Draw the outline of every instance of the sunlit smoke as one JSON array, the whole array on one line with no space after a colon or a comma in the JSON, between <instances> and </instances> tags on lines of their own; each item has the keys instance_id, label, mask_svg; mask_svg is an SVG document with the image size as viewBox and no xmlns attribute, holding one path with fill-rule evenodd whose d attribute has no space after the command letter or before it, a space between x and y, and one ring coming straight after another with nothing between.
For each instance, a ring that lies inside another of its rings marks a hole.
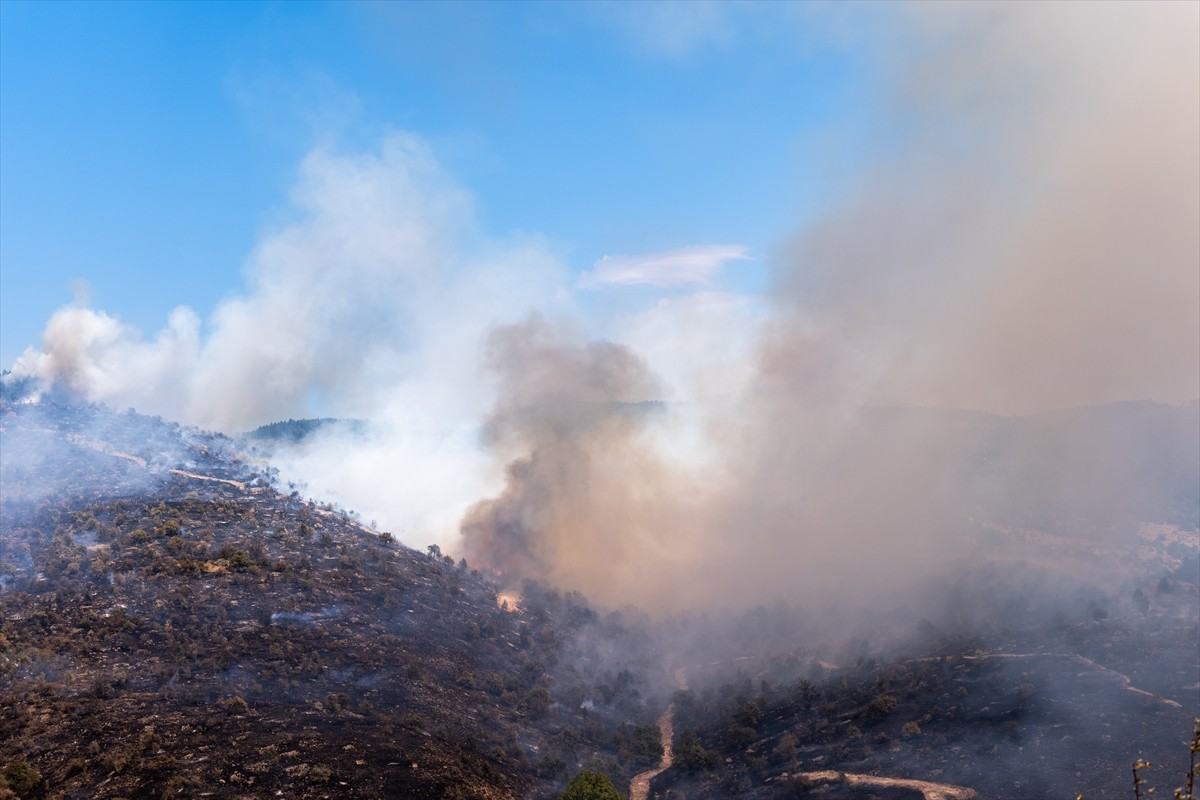
<instances>
[{"instance_id":1,"label":"sunlit smoke","mask_svg":"<svg viewBox=\"0 0 1200 800\"><path fill-rule=\"evenodd\" d=\"M660 569L666 556L682 551L673 540L679 517L682 472L672 468L647 434L655 416L666 413L658 401L662 391L643 361L626 347L606 342L585 341L573 332L538 318L494 331L487 352L487 366L499 376L499 399L485 426L485 441L498 456L508 459L504 492L499 497L476 504L463 521L464 546L469 560L496 568L511 579L536 576L583 589L597 596L644 595L637 587L651 576L636 566L643 557Z\"/></svg>"},{"instance_id":2,"label":"sunlit smoke","mask_svg":"<svg viewBox=\"0 0 1200 800\"><path fill-rule=\"evenodd\" d=\"M66 386L86 397L228 431L305 414L370 418L377 436L363 443L322 436L279 456L284 474L377 520L412 545L435 541L511 578L544 577L612 605L629 602L666 609L706 603L844 597L866 602L939 573L972 556L961 525L979 517L1033 518L1029 497L1107 526L1134 524L1150 505L1149 475L1130 467L1129 442L1101 423L1029 447L1030 429L994 416L901 414L882 409L922 407L1013 414L1142 399L1182 405L1200 395L1200 53L1196 4L910 5L874 18L881 97L869 114L881 133L826 214L802 223L773 253L774 280L765 300L713 288L721 263L746 257L741 245L688 245L655 254L609 259L576 278L554 246L535 238L493 239L477 229L470 199L415 136L392 135L369 154L316 150L304 161L294 196L295 220L267 235L249 259L247 291L224 302L204 325L184 307L151 339L103 312L76 305L59 311L13 372ZM627 285L666 287L675 293L601 320L581 310L573 291L618 293ZM1197 405L1165 413L1165 453L1193 446ZM805 17L839 30L872 7L853 7Z\"/></svg>"}]
</instances>

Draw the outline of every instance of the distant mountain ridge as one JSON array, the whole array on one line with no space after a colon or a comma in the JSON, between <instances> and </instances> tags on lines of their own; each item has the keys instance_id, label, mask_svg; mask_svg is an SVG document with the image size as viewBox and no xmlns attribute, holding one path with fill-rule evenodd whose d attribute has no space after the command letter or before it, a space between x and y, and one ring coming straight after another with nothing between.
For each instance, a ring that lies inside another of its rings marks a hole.
<instances>
[{"instance_id":1,"label":"distant mountain ridge","mask_svg":"<svg viewBox=\"0 0 1200 800\"><path fill-rule=\"evenodd\" d=\"M366 436L369 432L369 424L367 420L351 418L306 418L296 419L290 418L286 420L265 424L243 434L244 438L253 441L264 441L297 444L320 433L329 432L343 435Z\"/></svg>"}]
</instances>

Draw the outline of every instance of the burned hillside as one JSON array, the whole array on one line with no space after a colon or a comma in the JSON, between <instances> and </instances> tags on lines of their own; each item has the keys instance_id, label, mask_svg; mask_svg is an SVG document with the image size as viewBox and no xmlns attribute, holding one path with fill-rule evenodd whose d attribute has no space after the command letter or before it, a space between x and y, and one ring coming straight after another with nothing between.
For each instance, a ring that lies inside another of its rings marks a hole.
<instances>
[{"instance_id":1,"label":"burned hillside","mask_svg":"<svg viewBox=\"0 0 1200 800\"><path fill-rule=\"evenodd\" d=\"M335 509L274 490L270 468L238 460L235 442L220 436L98 406L6 402L0 412L4 487L0 544L0 754L12 790L29 797L451 797L508 798L552 795L582 766L599 766L620 781L659 757L643 733L658 711L645 642L625 653L608 646L638 639L639 620L595 612L582 599L529 585L518 609L501 604L494 584L439 551L417 553Z\"/></svg>"},{"instance_id":2,"label":"burned hillside","mask_svg":"<svg viewBox=\"0 0 1200 800\"><path fill-rule=\"evenodd\" d=\"M682 653L677 673L681 686L674 696L674 765L652 782L661 797L726 798L997 798L1083 797L1092 799L1133 797L1129 766L1142 758L1154 764L1142 775L1164 795L1185 784L1189 763L1188 740L1200 703L1197 616L1200 600L1194 580L1162 579L1158 585L1111 595L1031 566L975 570L947 589L948 606L985 610L967 626L951 611L906 627L904 613L879 612L877 635L836 640L796 635L793 611L757 609L734 623L741 641L737 656L714 660L706 649Z\"/></svg>"},{"instance_id":3,"label":"burned hillside","mask_svg":"<svg viewBox=\"0 0 1200 800\"><path fill-rule=\"evenodd\" d=\"M1065 515L963 518L954 535L975 555L961 570L884 603L847 604L832 595L820 603L692 612L653 619L635 610L599 611L577 592L533 582L506 588L433 546L417 552L341 510L278 487L274 471L257 451L227 437L128 412L49 399L28 404L9 393L0 409L0 776L19 797L405 797L550 798L580 769L598 769L623 788L671 749L670 768L641 780L659 798L859 798L1084 796L1092 800L1130 796L1129 765L1138 758L1155 762L1146 779L1166 793L1183 782L1191 720L1199 709L1200 540L1188 525L1194 498L1176 491L1194 471L1192 461L1170 468L1163 497L1180 497L1160 523L1124 522L1117 536ZM1025 446L989 433L998 451Z\"/></svg>"}]
</instances>

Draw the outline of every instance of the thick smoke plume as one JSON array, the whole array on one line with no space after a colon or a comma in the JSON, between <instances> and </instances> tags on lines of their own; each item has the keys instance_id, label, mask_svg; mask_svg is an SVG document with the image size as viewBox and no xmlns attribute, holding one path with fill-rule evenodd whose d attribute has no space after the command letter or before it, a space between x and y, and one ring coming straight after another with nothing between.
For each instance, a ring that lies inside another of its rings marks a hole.
<instances>
[{"instance_id":1,"label":"thick smoke plume","mask_svg":"<svg viewBox=\"0 0 1200 800\"><path fill-rule=\"evenodd\" d=\"M670 606L783 598L872 601L958 566L970 555L964 529L972 518L1045 524L1067 509L1079 526L1135 531L1138 514L1172 513L1136 502L1152 480L1129 467L1143 457L1132 440L1101 424L1061 430L1042 420L1010 426L997 418L868 412L878 406L972 408L1014 414L1141 398L1184 403L1200 395L1200 147L1200 52L1196 6L913 6L881 56L893 76L884 123L894 140L851 182L846 202L780 249L773 305L751 374L731 407L698 403L671 411L708 444L707 468L682 475L640 450L626 454L629 432L582 426L563 438L552 415L535 426L538 404L523 404L503 381L497 415L518 403L530 450L510 461L508 490L496 501L478 506L464 527L469 550L479 538L493 562L588 588L609 600L664 601ZM1196 405L1174 411L1172 456L1196 449ZM505 374L537 374L541 353L511 350ZM1167 483L1194 489L1192 458L1185 455ZM1056 497L1042 516L1016 508L1048 492ZM635 588L603 578L608 574L650 576ZM1042 427L1041 454L1026 446ZM547 441L575 448L565 460ZM1177 521L1196 525L1190 509Z\"/></svg>"},{"instance_id":2,"label":"thick smoke plume","mask_svg":"<svg viewBox=\"0 0 1200 800\"><path fill-rule=\"evenodd\" d=\"M292 198L292 219L268 232L247 263L247 290L224 301L203 327L197 314L184 306L172 312L168 326L151 338L103 311L81 306L64 307L48 323L39 349L30 349L15 362L13 373L74 391L83 397L233 434L282 419L311 416L369 418L376 437L363 442L324 437L277 456L283 480L304 483L315 496L351 507L417 545L430 541L452 544L463 509L492 485L489 464L476 445L476 426L487 408L487 388L477 371L477 353L491 325L561 305L555 291L566 282L564 266L545 244L531 237L487 238L476 229L471 196L446 175L425 145L413 136L394 134L384 138L377 152L347 153L318 148L304 160Z\"/></svg>"},{"instance_id":3,"label":"thick smoke plume","mask_svg":"<svg viewBox=\"0 0 1200 800\"><path fill-rule=\"evenodd\" d=\"M844 399L1020 413L1138 398L1184 403L1200 394L1200 269L1200 148L1200 47L1195 32L1200 13L1195 6L1114 4L1099 6L1008 4L1001 6L916 6L885 58L892 75L889 155L855 176L847 203L795 237L781 256L779 321L768 349L768 369Z\"/></svg>"},{"instance_id":4,"label":"thick smoke plume","mask_svg":"<svg viewBox=\"0 0 1200 800\"><path fill-rule=\"evenodd\" d=\"M17 360L13 372L67 385L93 400L126 405L230 433L268 422L325 410L348 416L376 414L395 399L396 390L445 382L470 387L478 343L487 327L512 312L540 306L562 281L561 264L538 241L492 241L477 233L471 197L446 176L426 146L414 137L397 134L386 137L376 153L348 154L320 148L305 158L293 196L294 219L267 234L247 263L248 291L223 301L202 333L197 315L185 307L173 311L168 326L150 341L106 313L83 307L64 307L48 323L40 350L30 350ZM447 386L438 400L461 406ZM448 311L457 315L453 325L445 322Z\"/></svg>"},{"instance_id":5,"label":"thick smoke plume","mask_svg":"<svg viewBox=\"0 0 1200 800\"><path fill-rule=\"evenodd\" d=\"M40 349L24 354L13 370L102 400L228 431L301 415L369 417L383 433L370 443L317 440L283 460L284 473L388 526L412 545L434 540L510 577L544 577L605 602L674 608L702 603L825 598L866 602L951 569L970 556L963 521L1039 524L1050 515L1028 505L1029 487L1046 507L1127 531L1140 520L1196 525L1186 507L1170 520L1147 520L1157 496L1125 437L1103 427L1055 428L1049 416L1024 421L998 417L1145 398L1176 405L1156 427L1185 488L1197 449L1194 400L1200 393L1200 6L1194 4L1004 4L819 7L803 20L876 57L878 103L867 112L878 135L838 184L837 203L778 247L766 312L749 311L742 297L707 286L601 320L574 307L569 269L543 241L488 239L473 224L470 196L447 177L419 141L396 135L366 156L318 150L305 161L294 200L298 218L267 236L250 260L247 292L224 303L204 327L184 308L150 341L99 310L67 307L50 321ZM978 409L979 414L900 413L895 408ZM594 292L621 292L610 282L593 282Z\"/></svg>"},{"instance_id":6,"label":"thick smoke plume","mask_svg":"<svg viewBox=\"0 0 1200 800\"><path fill-rule=\"evenodd\" d=\"M664 569L683 552L673 532L687 521L681 498L687 497L683 465L672 465L648 434L656 416L666 413L658 400L663 391L641 358L622 345L585 340L569 330L538 318L494 331L487 347L487 366L498 375L499 400L485 424L485 443L507 461L505 490L498 498L477 503L463 521L464 546L470 562L486 564L511 577L541 577L601 597L647 597L646 588L655 585L655 572Z\"/></svg>"}]
</instances>

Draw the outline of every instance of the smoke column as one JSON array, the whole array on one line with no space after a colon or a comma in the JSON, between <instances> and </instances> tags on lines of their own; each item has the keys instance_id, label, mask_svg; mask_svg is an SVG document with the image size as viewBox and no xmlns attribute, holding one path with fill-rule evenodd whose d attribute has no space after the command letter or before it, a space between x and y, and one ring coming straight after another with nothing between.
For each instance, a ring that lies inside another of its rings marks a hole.
<instances>
[{"instance_id":1,"label":"smoke column","mask_svg":"<svg viewBox=\"0 0 1200 800\"><path fill-rule=\"evenodd\" d=\"M1200 396L1200 9L1196 4L1004 4L815 7L802 23L852 47L870 47L880 79L871 154L844 177L838 204L782 242L773 254L774 279L760 315L736 297L709 289L600 321L579 310L562 256L536 237L497 239L478 231L469 193L455 184L416 137L392 134L372 153L315 150L305 161L292 199L296 218L266 236L247 264L247 290L223 303L205 324L184 307L150 340L101 310L69 306L50 319L40 347L20 357L13 372L69 387L86 397L233 432L294 415L370 417L379 436L368 444L318 440L283 469L418 545L433 540L509 577L546 577L611 604L634 602L660 608L845 594L868 599L939 573L968 558L956 533L965 493L980 507L994 504L961 436L919 414L887 425L873 409L896 406L972 409L1009 415L1140 398L1182 404ZM1139 494L1119 470L1087 484L1079 507ZM598 269L583 290L618 293ZM1094 464L1120 461L1115 449L1090 452Z\"/></svg>"},{"instance_id":2,"label":"smoke column","mask_svg":"<svg viewBox=\"0 0 1200 800\"><path fill-rule=\"evenodd\" d=\"M706 470L681 471L631 445L629 425L572 427L564 438L560 415L503 380L493 419L513 419L512 403L520 403L525 454L496 450L509 463L506 493L475 508L463 527L468 546L500 566L586 588L612 602L755 602L770 598L875 600L955 567L969 557L960 529L970 505L993 508L1012 483L988 487L972 461L980 452L943 419L915 415L889 423L863 409L892 405L982 409L1009 414L1148 397L1182 403L1200 395L1200 168L1198 7L997 5L909 7L880 57L892 77L882 121L895 140L853 180L846 202L780 248L770 317L733 406L675 408L668 414L701 431L711 451ZM1079 482L1091 495L1072 498L1083 517L1115 517L1124 499L1143 490L1118 469ZM505 375L539 374L540 353L510 348L503 359ZM1093 463L1120 463L1128 453L1089 441ZM614 577L650 576L635 589ZM1072 483L1071 475L1047 474L1043 481ZM1080 467L1081 459L1068 453L1056 462ZM1076 455L1085 441L1057 442ZM631 441L653 440L644 428Z\"/></svg>"}]
</instances>

